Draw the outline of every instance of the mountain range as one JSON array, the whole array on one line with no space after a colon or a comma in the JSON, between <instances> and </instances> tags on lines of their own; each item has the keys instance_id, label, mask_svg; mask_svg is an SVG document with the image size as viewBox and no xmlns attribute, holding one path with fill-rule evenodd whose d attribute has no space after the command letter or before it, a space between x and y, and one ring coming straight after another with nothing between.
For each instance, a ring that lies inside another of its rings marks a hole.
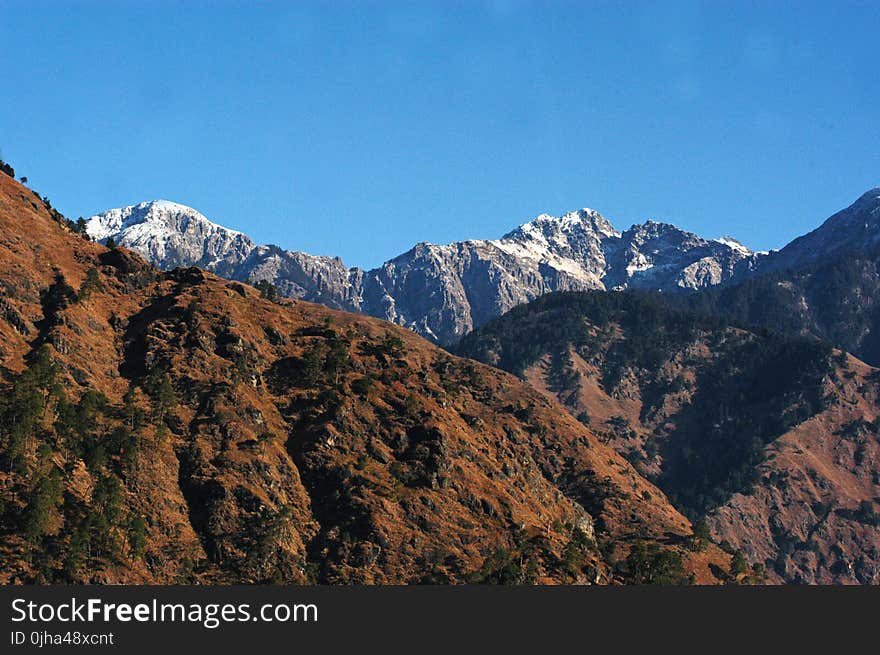
<instances>
[{"instance_id":1,"label":"mountain range","mask_svg":"<svg viewBox=\"0 0 880 655\"><path fill-rule=\"evenodd\" d=\"M189 207L166 201L153 201L104 212L88 219L87 232L99 242L111 237L116 243L135 250L162 269L197 265L227 278L250 282L267 281L273 283L281 295L321 303L330 307L367 314L407 327L438 343L447 344L515 306L552 291L602 289L655 289L669 292L695 290L743 278L756 268L763 257L730 238L707 240L669 224L650 221L621 232L597 212L586 208L557 217L542 215L495 240L472 240L443 245L423 243L369 271L346 267L339 258L319 257L270 245L258 245L240 233L219 226Z\"/></svg>"},{"instance_id":2,"label":"mountain range","mask_svg":"<svg viewBox=\"0 0 880 655\"><path fill-rule=\"evenodd\" d=\"M620 232L594 210L538 217L497 240L419 246L371 271L347 268L339 261L260 245L182 205L159 201L108 211L85 222L71 222L7 172L0 184L0 582L281 583L755 583L880 583L880 371L869 364L879 352L880 188L776 253L754 253L732 239L706 240L664 223L648 222Z\"/></svg>"},{"instance_id":3,"label":"mountain range","mask_svg":"<svg viewBox=\"0 0 880 655\"><path fill-rule=\"evenodd\" d=\"M558 217L541 215L496 240L472 240L443 245L422 243L373 270L347 268L340 259L258 245L241 233L218 226L191 208L165 201L155 201L105 212L87 220L86 229L93 238L130 247L162 269L195 265L234 280L272 283L280 294L381 318L408 328L441 345L453 345L466 334L516 306L553 291L614 290L646 290L662 292L670 305L731 317L745 324L816 337L837 345L872 364L880 364L880 306L874 301L880 288L880 187L867 191L850 206L827 219L818 228L774 252L754 252L732 238L705 239L666 223L649 221L620 232L596 211L584 209Z\"/></svg>"}]
</instances>

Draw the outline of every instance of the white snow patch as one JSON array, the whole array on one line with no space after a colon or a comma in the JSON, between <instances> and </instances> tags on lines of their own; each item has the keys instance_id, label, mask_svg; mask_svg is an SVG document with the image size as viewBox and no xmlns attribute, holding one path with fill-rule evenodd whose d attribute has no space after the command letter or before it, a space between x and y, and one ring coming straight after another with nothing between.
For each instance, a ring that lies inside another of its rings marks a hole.
<instances>
[{"instance_id":1,"label":"white snow patch","mask_svg":"<svg viewBox=\"0 0 880 655\"><path fill-rule=\"evenodd\" d=\"M745 255L753 254L751 250L739 241L731 237L725 236L714 239L715 242L722 244L732 249Z\"/></svg>"}]
</instances>

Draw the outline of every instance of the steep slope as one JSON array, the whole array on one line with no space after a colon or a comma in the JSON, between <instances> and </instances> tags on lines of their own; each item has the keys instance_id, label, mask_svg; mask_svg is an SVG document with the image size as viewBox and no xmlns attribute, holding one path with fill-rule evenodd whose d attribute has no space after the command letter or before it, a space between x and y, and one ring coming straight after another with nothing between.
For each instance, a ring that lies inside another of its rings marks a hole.
<instances>
[{"instance_id":1,"label":"steep slope","mask_svg":"<svg viewBox=\"0 0 880 655\"><path fill-rule=\"evenodd\" d=\"M869 364L880 365L880 306L877 301L880 296L880 246L873 245L790 270L768 273L726 288L707 290L687 297L667 298L666 303L701 312L724 316L740 322L791 334L810 335L827 341L852 353Z\"/></svg>"},{"instance_id":2,"label":"steep slope","mask_svg":"<svg viewBox=\"0 0 880 655\"><path fill-rule=\"evenodd\" d=\"M762 260L759 270L763 273L788 269L794 269L832 257L843 255L849 252L876 246L880 237L880 187L875 187L862 195L851 205L830 217L817 229L792 241L781 250Z\"/></svg>"},{"instance_id":3,"label":"steep slope","mask_svg":"<svg viewBox=\"0 0 880 655\"><path fill-rule=\"evenodd\" d=\"M769 328L784 333L818 337L852 353L873 366L880 364L880 306L876 303L880 289L880 244L876 241L880 228L880 191L875 189L865 194L852 205L829 219L818 229L794 241L781 251L771 253L761 259L751 276L735 284L705 289L690 295L666 296L667 304L703 313L725 316L740 323Z\"/></svg>"},{"instance_id":4,"label":"steep slope","mask_svg":"<svg viewBox=\"0 0 880 655\"><path fill-rule=\"evenodd\" d=\"M269 302L252 288L191 268L162 273L125 249L109 249L80 237L22 186L0 174L0 545L0 582L320 582L324 583L501 582L713 582L710 566L727 567L730 557L716 549L698 552L689 549L691 525L652 484L557 405L506 373L453 357L414 334L381 321L298 301Z\"/></svg>"},{"instance_id":5,"label":"steep slope","mask_svg":"<svg viewBox=\"0 0 880 655\"><path fill-rule=\"evenodd\" d=\"M880 436L878 432L878 371L817 341L749 331L723 320L667 309L661 297L619 293L553 294L516 309L463 339L457 351L521 375L537 389L563 402L571 412L668 494L673 503L693 519L705 519L715 538L742 552L749 563L765 568L772 581L880 584Z\"/></svg>"},{"instance_id":6,"label":"steep slope","mask_svg":"<svg viewBox=\"0 0 880 655\"><path fill-rule=\"evenodd\" d=\"M748 273L760 258L737 242L727 239L709 241L667 224L649 222L620 233L600 214L587 208L558 217L542 215L497 240L473 240L444 245L422 243L373 270L347 269L338 258L317 257L272 246L257 246L237 233L219 228L194 210L162 201L107 211L88 220L88 232L97 240L112 239L135 250L163 269L183 264L203 267L230 279L272 282L283 296L318 302L335 308L361 312L405 326L434 341L447 344L512 307L552 291L615 288L640 288L684 291L719 284Z\"/></svg>"}]
</instances>

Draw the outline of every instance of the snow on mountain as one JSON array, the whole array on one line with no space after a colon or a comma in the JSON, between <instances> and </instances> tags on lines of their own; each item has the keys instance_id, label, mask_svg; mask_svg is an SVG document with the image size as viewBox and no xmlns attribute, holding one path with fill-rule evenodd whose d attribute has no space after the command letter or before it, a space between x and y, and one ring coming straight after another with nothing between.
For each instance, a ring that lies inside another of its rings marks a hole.
<instances>
[{"instance_id":1,"label":"snow on mountain","mask_svg":"<svg viewBox=\"0 0 880 655\"><path fill-rule=\"evenodd\" d=\"M164 200L158 200L106 211L87 220L87 232L94 240L105 241L111 236L118 244L139 252L159 267L169 269L178 266L200 266L227 276L243 261L256 245L242 233L217 225L192 208Z\"/></svg>"},{"instance_id":2,"label":"snow on mountain","mask_svg":"<svg viewBox=\"0 0 880 655\"><path fill-rule=\"evenodd\" d=\"M714 240L717 242L739 251L747 255L751 253L752 251L739 241L731 237L727 236L723 236Z\"/></svg>"},{"instance_id":3,"label":"snow on mountain","mask_svg":"<svg viewBox=\"0 0 880 655\"><path fill-rule=\"evenodd\" d=\"M608 239L605 245L609 264L603 279L607 289L635 288L664 291L695 290L728 282L752 267L758 256L739 242L730 243L719 240L708 240L670 224L650 220L643 224L635 225L622 233L619 240Z\"/></svg>"},{"instance_id":4,"label":"snow on mountain","mask_svg":"<svg viewBox=\"0 0 880 655\"><path fill-rule=\"evenodd\" d=\"M361 311L357 292L358 275L349 271L338 258L318 257L299 252L283 250L275 246L259 246L243 233L216 224L193 208L164 200L157 200L103 212L88 219L86 230L94 240L105 241L111 236L117 244L136 251L160 268L199 266L227 278L254 283L262 279L274 282L282 294L291 297L304 298L349 311Z\"/></svg>"},{"instance_id":5,"label":"snow on mountain","mask_svg":"<svg viewBox=\"0 0 880 655\"><path fill-rule=\"evenodd\" d=\"M638 288L679 292L724 283L753 268L758 256L734 239L707 240L668 224L651 221L620 232L598 212L586 208L557 217L542 214L498 239L465 241L442 245L423 243L370 271L346 267L339 258L319 257L271 246L257 246L247 236L214 223L192 208L166 201L157 201L106 211L88 220L88 233L100 241L112 237L118 244L134 249L160 267L200 266L232 279L254 282L260 280L273 281L282 295L326 304L333 307L370 314L410 328L437 342L448 343L517 305L551 291Z\"/></svg>"}]
</instances>

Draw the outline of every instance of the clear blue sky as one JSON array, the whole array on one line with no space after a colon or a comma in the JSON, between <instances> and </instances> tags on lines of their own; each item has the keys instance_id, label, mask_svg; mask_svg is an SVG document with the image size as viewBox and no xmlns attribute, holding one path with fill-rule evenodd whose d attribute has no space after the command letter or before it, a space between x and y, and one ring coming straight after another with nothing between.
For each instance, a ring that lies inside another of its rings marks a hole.
<instances>
[{"instance_id":1,"label":"clear blue sky","mask_svg":"<svg viewBox=\"0 0 880 655\"><path fill-rule=\"evenodd\" d=\"M421 241L443 242L474 237L495 237L537 214L592 206L622 229L648 218L663 219L708 236L730 234L759 249L779 247L880 182L880 3L738 2L682 3L517 2L357 3L34 2L0 1L0 147L3 156L70 217L160 197L193 206L218 222L247 232L257 240L320 254L338 254L350 265L373 266Z\"/></svg>"}]
</instances>

